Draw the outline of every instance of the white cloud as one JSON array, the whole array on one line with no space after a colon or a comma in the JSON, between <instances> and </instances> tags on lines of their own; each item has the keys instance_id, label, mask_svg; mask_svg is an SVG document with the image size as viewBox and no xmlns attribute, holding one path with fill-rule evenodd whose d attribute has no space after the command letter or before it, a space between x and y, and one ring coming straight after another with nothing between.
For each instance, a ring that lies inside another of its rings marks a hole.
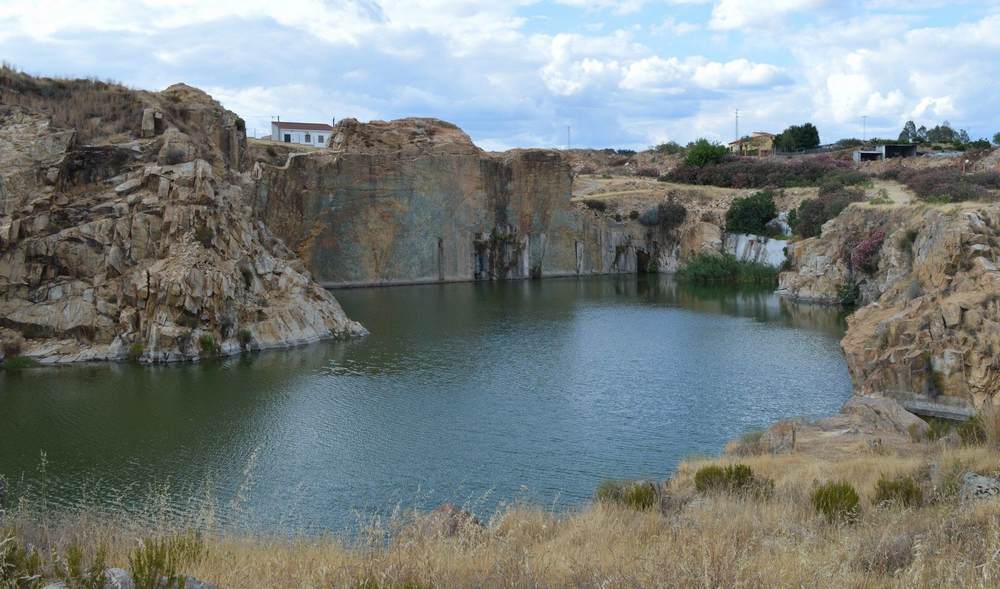
<instances>
[{"instance_id":1,"label":"white cloud","mask_svg":"<svg viewBox=\"0 0 1000 589\"><path fill-rule=\"evenodd\" d=\"M784 78L780 69L770 64L754 63L744 59L739 59L726 62L709 61L699 57L695 57L682 60L671 58L666 59L654 56L630 64L621 83L622 87L627 89L671 93L677 93L691 87L714 90L761 87L780 83Z\"/></svg>"},{"instance_id":2,"label":"white cloud","mask_svg":"<svg viewBox=\"0 0 1000 589\"><path fill-rule=\"evenodd\" d=\"M765 2L754 0L719 0L713 9L709 27L720 30L729 30L755 26L766 26L774 23L784 16L794 13L822 7L831 3L832 0L769 0Z\"/></svg>"},{"instance_id":3,"label":"white cloud","mask_svg":"<svg viewBox=\"0 0 1000 589\"><path fill-rule=\"evenodd\" d=\"M868 114L870 131L895 134L908 117L932 126L945 117L976 135L991 134L1000 128L992 81L1000 77L1000 0L948 2L948 26L938 22L943 0L771 0L767 2L728 0L298 0L281 4L268 0L0 0L0 55L33 73L109 77L153 90L181 80L203 87L248 119L249 127L265 126L272 114L296 118L434 116L453 120L489 146L558 145L565 142L565 126L574 126L574 144L637 146L660 139L731 138L733 109L739 108L746 129L779 131L789 124L814 121L825 140L860 133L860 115Z\"/></svg>"}]
</instances>

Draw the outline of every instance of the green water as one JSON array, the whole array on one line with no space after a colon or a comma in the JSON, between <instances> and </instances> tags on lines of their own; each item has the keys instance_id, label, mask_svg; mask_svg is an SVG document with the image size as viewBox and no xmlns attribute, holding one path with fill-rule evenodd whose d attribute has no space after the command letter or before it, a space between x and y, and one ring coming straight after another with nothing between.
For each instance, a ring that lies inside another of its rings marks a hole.
<instances>
[{"instance_id":1,"label":"green water","mask_svg":"<svg viewBox=\"0 0 1000 589\"><path fill-rule=\"evenodd\" d=\"M346 290L336 292L346 311L372 331L369 337L198 364L149 367L103 364L0 372L0 472L6 475L16 496L46 494L51 505L140 506L156 495L173 514L190 515L209 506L222 523L263 528L343 531L361 517L403 507L431 507L450 500L486 514L510 501L526 500L560 508L587 500L600 479L614 477L666 478L680 459L693 453L717 453L729 438L785 417L830 415L849 397L851 387L839 342L845 326L834 309L791 303L759 289L682 288L668 278L627 276ZM47 454L44 475L39 470L41 452Z\"/></svg>"}]
</instances>

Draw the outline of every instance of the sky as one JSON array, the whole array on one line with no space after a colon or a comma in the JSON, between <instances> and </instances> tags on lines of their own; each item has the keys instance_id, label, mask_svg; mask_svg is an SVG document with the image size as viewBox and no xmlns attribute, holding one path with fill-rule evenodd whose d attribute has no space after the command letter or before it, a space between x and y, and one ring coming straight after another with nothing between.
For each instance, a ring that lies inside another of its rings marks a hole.
<instances>
[{"instance_id":1,"label":"sky","mask_svg":"<svg viewBox=\"0 0 1000 589\"><path fill-rule=\"evenodd\" d=\"M642 149L669 140L685 143L700 137L726 142L735 138L737 108L741 136L753 131L779 132L790 124L815 123L824 143L847 137L896 137L907 119L929 127L947 121L976 138L993 136L1000 128L996 83L1000 76L1000 0L283 0L0 0L0 58L33 75L109 78L133 87L157 91L179 81L200 87L246 120L249 134L265 134L274 115L289 121L320 122L351 117L363 120L432 116L460 125L485 150L519 147L603 147Z\"/></svg>"}]
</instances>

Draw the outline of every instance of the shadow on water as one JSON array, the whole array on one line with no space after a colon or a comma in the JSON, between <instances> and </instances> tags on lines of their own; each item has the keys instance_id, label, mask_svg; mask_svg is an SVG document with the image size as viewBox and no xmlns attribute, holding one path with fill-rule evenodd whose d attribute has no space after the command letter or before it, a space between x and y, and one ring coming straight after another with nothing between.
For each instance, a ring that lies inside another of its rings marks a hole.
<instances>
[{"instance_id":1,"label":"shadow on water","mask_svg":"<svg viewBox=\"0 0 1000 589\"><path fill-rule=\"evenodd\" d=\"M587 499L598 482L607 477L664 478L684 455L716 452L733 436L783 417L824 415L836 411L851 390L839 343L845 319L836 309L792 303L761 289L687 286L653 275L358 289L335 292L347 312L371 330L370 337L196 364L147 367L106 364L0 372L0 466L17 494L40 491L39 453L47 453L46 491L52 503L67 506L84 503L140 505L157 492L172 512L190 515L212 503L221 521L242 526L338 531L350 526L357 512L387 511L397 504L429 508L446 499L488 511L515 499L571 505Z\"/></svg>"}]
</instances>

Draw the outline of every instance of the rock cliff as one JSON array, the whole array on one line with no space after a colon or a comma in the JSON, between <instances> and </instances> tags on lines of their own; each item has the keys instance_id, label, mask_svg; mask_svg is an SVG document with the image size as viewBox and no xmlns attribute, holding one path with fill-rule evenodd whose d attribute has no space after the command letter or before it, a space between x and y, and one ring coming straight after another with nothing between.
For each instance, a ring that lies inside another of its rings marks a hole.
<instances>
[{"instance_id":1,"label":"rock cliff","mask_svg":"<svg viewBox=\"0 0 1000 589\"><path fill-rule=\"evenodd\" d=\"M48 363L133 357L148 361L169 361L295 344L331 337L364 333L362 327L346 317L334 297L310 279L301 262L251 213L254 183L247 170L244 122L199 90L180 84L158 93L140 92L93 82L38 79L5 70L0 78L0 329L4 355L22 354Z\"/></svg>"},{"instance_id":2,"label":"rock cliff","mask_svg":"<svg viewBox=\"0 0 1000 589\"><path fill-rule=\"evenodd\" d=\"M257 179L256 207L260 220L296 251L321 284L333 286L513 278L635 271L637 256L633 240L624 226L571 202L572 174L560 152L549 150L516 150L499 154L484 153L456 126L433 119L406 119L362 124L350 119L337 123L328 150L292 154L279 166L267 154L268 144L255 145L253 176Z\"/></svg>"},{"instance_id":3,"label":"rock cliff","mask_svg":"<svg viewBox=\"0 0 1000 589\"><path fill-rule=\"evenodd\" d=\"M1000 203L964 203L944 206L914 205L888 207L853 205L823 227L822 236L804 240L788 246L793 269L780 275L780 293L802 299L829 302L855 299L860 306L849 319L848 330L842 344L857 392L864 394L881 394L903 399L908 407L918 406L947 412L953 405L956 412L1000 403L1000 246Z\"/></svg>"}]
</instances>

